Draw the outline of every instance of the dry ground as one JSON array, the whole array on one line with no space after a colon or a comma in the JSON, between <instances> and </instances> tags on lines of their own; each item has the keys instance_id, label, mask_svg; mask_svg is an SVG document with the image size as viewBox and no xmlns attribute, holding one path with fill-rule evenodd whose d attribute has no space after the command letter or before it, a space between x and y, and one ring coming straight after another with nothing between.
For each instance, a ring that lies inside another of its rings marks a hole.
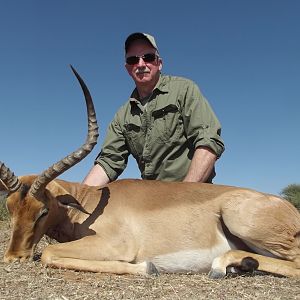
<instances>
[{"instance_id":1,"label":"dry ground","mask_svg":"<svg viewBox=\"0 0 300 300\"><path fill-rule=\"evenodd\" d=\"M270 276L242 277L217 280L209 280L206 275L162 275L158 277L124 276L78 272L73 271L44 268L37 259L36 261L20 264L16 263L9 265L0 262L0 299L122 299L261 299L300 299L300 279L277 278ZM0 253L1 261L9 238L9 229L8 222L0 222ZM43 238L36 252L41 253L42 249L49 241Z\"/></svg>"}]
</instances>

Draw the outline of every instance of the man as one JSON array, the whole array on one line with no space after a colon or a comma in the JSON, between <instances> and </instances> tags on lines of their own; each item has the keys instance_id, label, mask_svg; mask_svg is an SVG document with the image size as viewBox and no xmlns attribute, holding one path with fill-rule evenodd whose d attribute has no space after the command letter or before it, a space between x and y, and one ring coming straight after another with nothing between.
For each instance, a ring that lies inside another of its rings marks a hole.
<instances>
[{"instance_id":1,"label":"man","mask_svg":"<svg viewBox=\"0 0 300 300\"><path fill-rule=\"evenodd\" d=\"M152 179L172 181L211 182L215 175L214 168L215 161L219 158L224 150L224 144L220 136L221 132L221 125L206 100L202 95L195 83L187 79L173 76L166 76L161 74L162 62L154 37L148 34L140 33L133 33L125 40L125 67L134 81L136 86L129 100L119 109L109 127L106 138L101 151L95 160L95 164L82 183L96 186L105 184L116 179L123 171L127 164L128 157L131 153L136 160L143 179Z\"/></svg>"}]
</instances>

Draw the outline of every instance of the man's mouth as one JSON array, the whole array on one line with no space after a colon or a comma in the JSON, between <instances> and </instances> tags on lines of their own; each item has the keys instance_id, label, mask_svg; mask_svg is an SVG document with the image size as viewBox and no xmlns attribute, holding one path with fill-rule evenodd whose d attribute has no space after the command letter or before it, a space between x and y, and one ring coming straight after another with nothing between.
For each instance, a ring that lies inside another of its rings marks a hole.
<instances>
[{"instance_id":1,"label":"man's mouth","mask_svg":"<svg viewBox=\"0 0 300 300\"><path fill-rule=\"evenodd\" d=\"M151 72L149 70L143 69L137 69L135 73L137 75L145 74L149 74Z\"/></svg>"}]
</instances>

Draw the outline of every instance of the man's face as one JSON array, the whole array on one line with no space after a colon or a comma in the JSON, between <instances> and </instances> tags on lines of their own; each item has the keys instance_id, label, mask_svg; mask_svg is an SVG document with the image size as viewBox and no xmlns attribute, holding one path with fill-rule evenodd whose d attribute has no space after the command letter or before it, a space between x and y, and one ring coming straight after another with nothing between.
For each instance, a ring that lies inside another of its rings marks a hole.
<instances>
[{"instance_id":1,"label":"man's face","mask_svg":"<svg viewBox=\"0 0 300 300\"><path fill-rule=\"evenodd\" d=\"M156 55L154 60L150 62L146 62L142 57L138 58L137 62L133 64L126 63L125 66L130 76L132 77L138 87L139 86L146 85L155 86L159 78L160 71L162 67L162 60ZM142 40L138 40L133 42L130 46L126 55L126 59L133 56L142 56L146 54L157 54L156 50L146 41Z\"/></svg>"}]
</instances>

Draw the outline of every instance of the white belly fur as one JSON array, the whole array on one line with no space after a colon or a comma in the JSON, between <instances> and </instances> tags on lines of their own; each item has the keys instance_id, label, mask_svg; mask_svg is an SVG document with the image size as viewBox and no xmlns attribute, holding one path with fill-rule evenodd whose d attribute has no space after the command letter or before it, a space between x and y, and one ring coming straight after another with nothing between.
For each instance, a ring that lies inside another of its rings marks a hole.
<instances>
[{"instance_id":1,"label":"white belly fur","mask_svg":"<svg viewBox=\"0 0 300 300\"><path fill-rule=\"evenodd\" d=\"M154 264L160 273L207 273L211 268L212 262L214 258L226 252L232 248L229 244L225 237L219 232L219 242L210 248L208 249L200 249L184 250L177 252L167 254L154 257L151 260Z\"/></svg>"}]
</instances>

